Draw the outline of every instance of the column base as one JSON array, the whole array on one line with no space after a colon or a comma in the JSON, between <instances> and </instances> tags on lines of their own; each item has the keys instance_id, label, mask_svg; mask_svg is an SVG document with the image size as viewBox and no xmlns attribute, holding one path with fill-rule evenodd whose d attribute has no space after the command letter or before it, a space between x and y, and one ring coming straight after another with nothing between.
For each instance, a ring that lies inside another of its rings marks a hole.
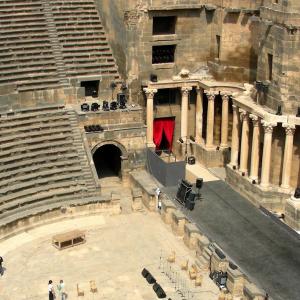
<instances>
[{"instance_id":1,"label":"column base","mask_svg":"<svg viewBox=\"0 0 300 300\"><path fill-rule=\"evenodd\" d=\"M208 150L216 150L216 146L214 145L209 145L205 144L205 149Z\"/></svg>"},{"instance_id":2,"label":"column base","mask_svg":"<svg viewBox=\"0 0 300 300\"><path fill-rule=\"evenodd\" d=\"M228 144L221 144L220 146L220 150L224 150L230 147L229 146Z\"/></svg>"},{"instance_id":3,"label":"column base","mask_svg":"<svg viewBox=\"0 0 300 300\"><path fill-rule=\"evenodd\" d=\"M147 147L150 148L155 148L156 146L153 142L149 142L148 144L147 142Z\"/></svg>"}]
</instances>

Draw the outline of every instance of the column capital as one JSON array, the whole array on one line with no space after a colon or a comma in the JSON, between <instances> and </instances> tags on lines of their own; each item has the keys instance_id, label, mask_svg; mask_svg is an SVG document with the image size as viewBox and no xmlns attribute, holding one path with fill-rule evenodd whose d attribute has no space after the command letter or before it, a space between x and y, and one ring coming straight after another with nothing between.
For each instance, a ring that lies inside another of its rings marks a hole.
<instances>
[{"instance_id":1,"label":"column capital","mask_svg":"<svg viewBox=\"0 0 300 300\"><path fill-rule=\"evenodd\" d=\"M155 94L155 92L156 94L158 90L157 89L149 88L144 88L143 90L145 93L148 99L149 98L153 98Z\"/></svg>"},{"instance_id":2,"label":"column capital","mask_svg":"<svg viewBox=\"0 0 300 300\"><path fill-rule=\"evenodd\" d=\"M286 135L294 135L295 131L296 128L294 124L283 123L285 124L281 125L285 128L285 131Z\"/></svg>"},{"instance_id":3,"label":"column capital","mask_svg":"<svg viewBox=\"0 0 300 300\"><path fill-rule=\"evenodd\" d=\"M188 95L189 93L192 89L192 87L181 87L181 91L183 95Z\"/></svg>"},{"instance_id":4,"label":"column capital","mask_svg":"<svg viewBox=\"0 0 300 300\"><path fill-rule=\"evenodd\" d=\"M235 110L237 113L239 111L239 107L235 104L233 102L232 106L233 110Z\"/></svg>"},{"instance_id":5,"label":"column capital","mask_svg":"<svg viewBox=\"0 0 300 300\"><path fill-rule=\"evenodd\" d=\"M276 123L268 122L264 120L262 120L262 123L261 121L263 128L264 126L264 132L267 133L271 133L273 132L273 128L278 124Z\"/></svg>"},{"instance_id":6,"label":"column capital","mask_svg":"<svg viewBox=\"0 0 300 300\"><path fill-rule=\"evenodd\" d=\"M249 116L247 111L243 109L240 108L239 111L240 115L242 120L247 119Z\"/></svg>"},{"instance_id":7,"label":"column capital","mask_svg":"<svg viewBox=\"0 0 300 300\"><path fill-rule=\"evenodd\" d=\"M229 92L224 91L222 92L220 92L220 94L222 98L223 101L228 101L230 96L231 96L231 92L227 91Z\"/></svg>"},{"instance_id":8,"label":"column capital","mask_svg":"<svg viewBox=\"0 0 300 300\"><path fill-rule=\"evenodd\" d=\"M205 91L205 93L208 99L208 101L214 101L215 99L216 94L212 92L208 91Z\"/></svg>"},{"instance_id":9,"label":"column capital","mask_svg":"<svg viewBox=\"0 0 300 300\"><path fill-rule=\"evenodd\" d=\"M204 91L204 89L200 87L197 86L196 88L196 92L199 93L203 93Z\"/></svg>"},{"instance_id":10,"label":"column capital","mask_svg":"<svg viewBox=\"0 0 300 300\"><path fill-rule=\"evenodd\" d=\"M252 121L254 127L258 126L259 124L259 117L258 116L253 114L249 114L249 116Z\"/></svg>"}]
</instances>

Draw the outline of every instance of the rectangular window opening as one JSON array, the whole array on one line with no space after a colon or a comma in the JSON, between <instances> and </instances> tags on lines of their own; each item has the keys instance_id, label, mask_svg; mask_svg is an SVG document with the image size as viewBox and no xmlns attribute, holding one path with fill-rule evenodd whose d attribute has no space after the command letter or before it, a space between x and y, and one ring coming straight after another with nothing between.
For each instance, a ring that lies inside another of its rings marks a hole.
<instances>
[{"instance_id":1,"label":"rectangular window opening","mask_svg":"<svg viewBox=\"0 0 300 300\"><path fill-rule=\"evenodd\" d=\"M154 98L154 102L156 105L171 104L175 104L176 102L176 89L158 89L158 91L155 95Z\"/></svg>"},{"instance_id":2,"label":"rectangular window opening","mask_svg":"<svg viewBox=\"0 0 300 300\"><path fill-rule=\"evenodd\" d=\"M272 54L268 54L268 80L271 81L272 81L273 71L273 56Z\"/></svg>"},{"instance_id":3,"label":"rectangular window opening","mask_svg":"<svg viewBox=\"0 0 300 300\"><path fill-rule=\"evenodd\" d=\"M174 16L166 16L162 17L153 17L153 35L158 35L175 34L176 21L176 17Z\"/></svg>"},{"instance_id":4,"label":"rectangular window opening","mask_svg":"<svg viewBox=\"0 0 300 300\"><path fill-rule=\"evenodd\" d=\"M219 60L220 58L220 47L221 39L220 35L216 35L217 50L216 53L217 56L216 56Z\"/></svg>"},{"instance_id":5,"label":"rectangular window opening","mask_svg":"<svg viewBox=\"0 0 300 300\"><path fill-rule=\"evenodd\" d=\"M164 46L153 46L152 49L152 64L172 63L175 61L175 51L176 45L168 45Z\"/></svg>"},{"instance_id":6,"label":"rectangular window opening","mask_svg":"<svg viewBox=\"0 0 300 300\"><path fill-rule=\"evenodd\" d=\"M93 81L82 81L81 83L81 87L85 88L85 97L91 97L96 98L98 97L99 85L99 80L95 80Z\"/></svg>"}]
</instances>

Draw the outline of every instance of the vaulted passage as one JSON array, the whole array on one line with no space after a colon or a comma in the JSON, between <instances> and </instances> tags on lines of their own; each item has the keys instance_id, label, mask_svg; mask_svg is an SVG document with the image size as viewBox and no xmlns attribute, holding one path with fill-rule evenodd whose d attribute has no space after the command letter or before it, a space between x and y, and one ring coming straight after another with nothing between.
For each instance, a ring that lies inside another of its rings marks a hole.
<instances>
[{"instance_id":1,"label":"vaulted passage","mask_svg":"<svg viewBox=\"0 0 300 300\"><path fill-rule=\"evenodd\" d=\"M98 178L103 178L107 177L120 176L121 168L121 155L122 155L121 151L117 146L110 144L99 147L93 155L93 158L96 169L97 170Z\"/></svg>"}]
</instances>

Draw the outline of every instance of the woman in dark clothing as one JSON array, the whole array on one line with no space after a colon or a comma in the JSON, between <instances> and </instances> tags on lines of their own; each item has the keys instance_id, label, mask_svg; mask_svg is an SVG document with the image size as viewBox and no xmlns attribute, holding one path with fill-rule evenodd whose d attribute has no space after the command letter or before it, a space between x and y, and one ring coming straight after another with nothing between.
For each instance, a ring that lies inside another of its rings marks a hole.
<instances>
[{"instance_id":1,"label":"woman in dark clothing","mask_svg":"<svg viewBox=\"0 0 300 300\"><path fill-rule=\"evenodd\" d=\"M48 287L49 296L49 300L54 300L55 298L54 288L53 287L52 280L49 280Z\"/></svg>"}]
</instances>

